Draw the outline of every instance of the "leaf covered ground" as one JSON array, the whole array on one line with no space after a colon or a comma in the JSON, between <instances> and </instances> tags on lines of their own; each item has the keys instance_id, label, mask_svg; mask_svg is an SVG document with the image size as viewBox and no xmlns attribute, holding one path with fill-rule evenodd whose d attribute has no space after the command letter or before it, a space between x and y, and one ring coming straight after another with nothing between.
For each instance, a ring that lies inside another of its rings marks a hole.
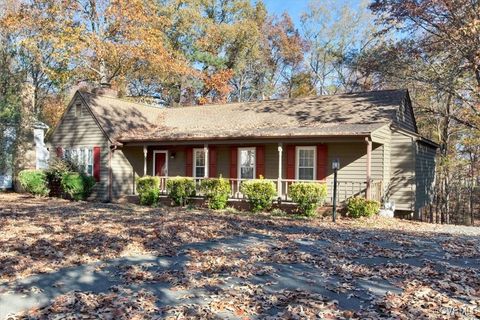
<instances>
[{"instance_id":1,"label":"leaf covered ground","mask_svg":"<svg viewBox=\"0 0 480 320\"><path fill-rule=\"evenodd\" d=\"M75 203L57 199L43 199L14 194L0 194L0 317L40 319L76 318L129 319L269 319L361 318L448 319L452 317L471 319L480 317L480 228L444 226L415 222L375 218L358 220L340 219L335 225L328 219L303 220L279 217L163 207L153 209L123 204Z\"/></svg>"}]
</instances>

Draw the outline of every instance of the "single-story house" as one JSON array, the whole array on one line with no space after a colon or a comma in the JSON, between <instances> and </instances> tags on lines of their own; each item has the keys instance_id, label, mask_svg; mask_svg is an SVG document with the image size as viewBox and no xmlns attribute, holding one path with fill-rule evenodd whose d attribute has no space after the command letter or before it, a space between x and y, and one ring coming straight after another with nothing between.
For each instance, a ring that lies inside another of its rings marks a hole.
<instances>
[{"instance_id":1,"label":"single-story house","mask_svg":"<svg viewBox=\"0 0 480 320\"><path fill-rule=\"evenodd\" d=\"M337 158L341 164L338 173L338 200L342 202L352 195L362 195L373 199L394 202L397 210L417 212L431 202L435 171L435 157L437 145L419 135L408 90L388 90L315 97L168 108L145 105L118 98L115 92L107 88L99 88L90 92L76 92L62 118L49 138L50 150L58 156L75 158L84 164L86 172L94 176L97 181L94 192L95 199L108 201L135 194L135 178L147 175L162 176L162 188L167 177L180 176L194 177L198 181L206 177L223 177L229 179L232 187L231 198L242 198L239 188L241 181L261 177L273 180L276 184L279 198L287 202L289 185L296 181L312 181L328 184L329 202L332 198L333 178L332 162Z\"/></svg>"}]
</instances>

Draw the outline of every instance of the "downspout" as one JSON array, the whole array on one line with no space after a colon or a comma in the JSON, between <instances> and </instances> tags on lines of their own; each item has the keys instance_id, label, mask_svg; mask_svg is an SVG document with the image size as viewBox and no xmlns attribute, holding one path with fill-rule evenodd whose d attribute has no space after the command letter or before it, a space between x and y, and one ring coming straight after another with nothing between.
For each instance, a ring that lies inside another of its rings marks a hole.
<instances>
[{"instance_id":1,"label":"downspout","mask_svg":"<svg viewBox=\"0 0 480 320\"><path fill-rule=\"evenodd\" d=\"M365 141L367 145L366 174L366 199L369 200L371 199L371 160L372 146L372 142L370 138L366 136Z\"/></svg>"},{"instance_id":2,"label":"downspout","mask_svg":"<svg viewBox=\"0 0 480 320\"><path fill-rule=\"evenodd\" d=\"M108 194L109 202L111 202L113 197L112 196L112 185L113 177L112 162L112 158L113 152L117 149L117 145L110 145L109 152L109 157L108 162L109 160L109 179Z\"/></svg>"}]
</instances>

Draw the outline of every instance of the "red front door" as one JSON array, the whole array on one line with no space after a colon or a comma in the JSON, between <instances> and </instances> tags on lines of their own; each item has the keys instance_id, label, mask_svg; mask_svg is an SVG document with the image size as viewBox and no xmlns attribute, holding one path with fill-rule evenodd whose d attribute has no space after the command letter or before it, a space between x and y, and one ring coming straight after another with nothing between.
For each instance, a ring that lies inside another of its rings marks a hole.
<instances>
[{"instance_id":1,"label":"red front door","mask_svg":"<svg viewBox=\"0 0 480 320\"><path fill-rule=\"evenodd\" d=\"M162 152L158 152L160 153L155 153L155 175L158 176L167 176L167 168L166 157L166 153Z\"/></svg>"}]
</instances>

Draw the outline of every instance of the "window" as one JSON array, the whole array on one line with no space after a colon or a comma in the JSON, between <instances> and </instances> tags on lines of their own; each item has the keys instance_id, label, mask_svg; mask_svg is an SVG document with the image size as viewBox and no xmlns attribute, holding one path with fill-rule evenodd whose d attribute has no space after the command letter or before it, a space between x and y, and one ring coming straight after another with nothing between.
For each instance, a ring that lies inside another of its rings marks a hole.
<instances>
[{"instance_id":1,"label":"window","mask_svg":"<svg viewBox=\"0 0 480 320\"><path fill-rule=\"evenodd\" d=\"M89 176L93 176L93 149L88 147L83 148L65 148L63 151L63 158L67 160L71 161L77 165L84 172Z\"/></svg>"},{"instance_id":2,"label":"window","mask_svg":"<svg viewBox=\"0 0 480 320\"><path fill-rule=\"evenodd\" d=\"M315 180L315 174L316 152L316 147L312 146L306 147L296 147L296 178L299 180Z\"/></svg>"},{"instance_id":3,"label":"window","mask_svg":"<svg viewBox=\"0 0 480 320\"><path fill-rule=\"evenodd\" d=\"M202 149L198 148L200 149L194 149L194 160L193 158L194 164L194 177L205 177L205 152L203 148Z\"/></svg>"},{"instance_id":4,"label":"window","mask_svg":"<svg viewBox=\"0 0 480 320\"><path fill-rule=\"evenodd\" d=\"M82 105L80 104L76 104L75 107L75 117L78 117L82 115Z\"/></svg>"},{"instance_id":5,"label":"window","mask_svg":"<svg viewBox=\"0 0 480 320\"><path fill-rule=\"evenodd\" d=\"M239 174L238 175L240 179L255 179L255 165L256 161L255 148L239 148L238 151Z\"/></svg>"}]
</instances>

